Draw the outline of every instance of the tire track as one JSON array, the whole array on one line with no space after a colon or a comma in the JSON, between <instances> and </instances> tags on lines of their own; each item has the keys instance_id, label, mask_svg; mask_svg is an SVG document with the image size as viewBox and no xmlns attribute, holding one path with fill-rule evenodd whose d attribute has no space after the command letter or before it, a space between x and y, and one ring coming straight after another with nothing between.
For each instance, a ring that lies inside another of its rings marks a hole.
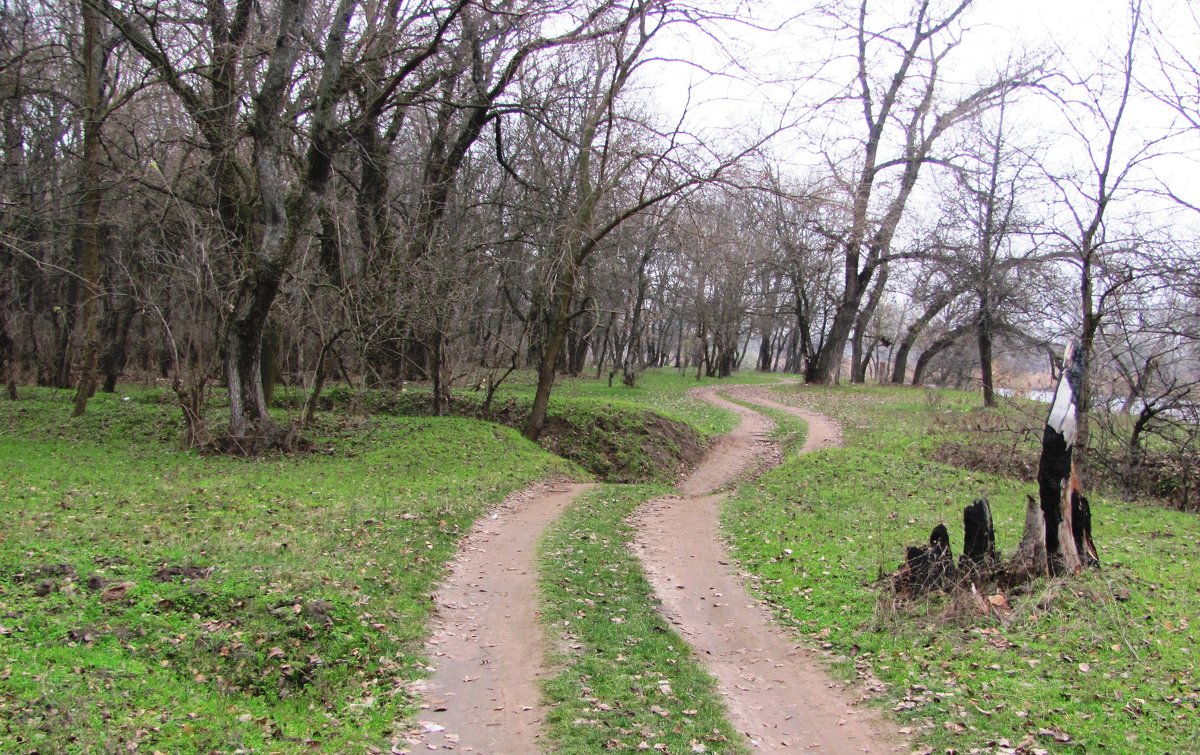
<instances>
[{"instance_id":1,"label":"tire track","mask_svg":"<svg viewBox=\"0 0 1200 755\"><path fill-rule=\"evenodd\" d=\"M767 752L803 752L842 753L907 751L906 738L875 709L858 705L858 696L830 677L815 659L775 623L767 607L747 592L722 542L719 529L721 489L760 466L774 452L764 440L773 426L765 416L716 396L716 388L698 392L701 398L740 415L739 427L716 443L697 470L677 486L678 495L649 501L634 517L638 535L632 548L642 561L667 619L674 624L716 678L736 729L744 733L751 747ZM804 452L840 444L840 429L832 419L766 399L759 390L740 391L739 398L800 416L810 424Z\"/></svg>"}]
</instances>

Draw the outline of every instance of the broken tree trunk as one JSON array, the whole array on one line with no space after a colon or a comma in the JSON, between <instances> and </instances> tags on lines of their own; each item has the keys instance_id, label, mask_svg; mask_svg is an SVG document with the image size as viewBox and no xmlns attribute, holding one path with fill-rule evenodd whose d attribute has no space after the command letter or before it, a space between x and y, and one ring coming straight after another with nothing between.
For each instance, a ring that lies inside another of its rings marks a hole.
<instances>
[{"instance_id":1,"label":"broken tree trunk","mask_svg":"<svg viewBox=\"0 0 1200 755\"><path fill-rule=\"evenodd\" d=\"M1053 403L1043 433L1042 453L1039 462L1038 479L1041 510L1046 523L1045 536L1049 568L1052 575L1068 575L1080 573L1084 565L1099 565L1098 557L1090 535L1090 508L1083 494L1072 457L1076 432L1076 401L1084 367L1084 354L1078 353L1074 342L1068 344ZM1075 520L1077 512L1082 522L1076 527Z\"/></svg>"},{"instance_id":2,"label":"broken tree trunk","mask_svg":"<svg viewBox=\"0 0 1200 755\"><path fill-rule=\"evenodd\" d=\"M910 546L907 550L905 563L895 577L896 592L909 594L944 589L954 581L956 573L947 530L943 524L939 524L932 531L928 545L918 546Z\"/></svg>"},{"instance_id":3,"label":"broken tree trunk","mask_svg":"<svg viewBox=\"0 0 1200 755\"><path fill-rule=\"evenodd\" d=\"M1003 586L1010 587L1049 575L1046 544L1046 525L1039 501L1032 496L1027 496L1026 516L1023 536L1016 553L1005 569L1002 579Z\"/></svg>"},{"instance_id":4,"label":"broken tree trunk","mask_svg":"<svg viewBox=\"0 0 1200 755\"><path fill-rule=\"evenodd\" d=\"M1028 496L1023 537L1013 558L1003 565L995 549L995 536L990 506L986 498L979 498L963 510L964 550L956 570L952 559L945 525L936 525L928 545L908 547L905 561L893 578L897 593L913 594L955 586L977 588L993 581L1006 590L1044 576L1065 576L1079 573L1084 567L1100 565L1091 534L1091 510L1087 499L1083 494L1072 455L1076 432L1076 400L1084 365L1072 342L1065 351L1064 364L1044 431L1038 471L1039 499Z\"/></svg>"},{"instance_id":5,"label":"broken tree trunk","mask_svg":"<svg viewBox=\"0 0 1200 755\"><path fill-rule=\"evenodd\" d=\"M969 506L964 508L963 516L964 524L964 543L963 552L959 562L959 568L964 571L987 572L994 568L998 560L995 548L995 535L992 517L988 500L984 497L976 500Z\"/></svg>"}]
</instances>

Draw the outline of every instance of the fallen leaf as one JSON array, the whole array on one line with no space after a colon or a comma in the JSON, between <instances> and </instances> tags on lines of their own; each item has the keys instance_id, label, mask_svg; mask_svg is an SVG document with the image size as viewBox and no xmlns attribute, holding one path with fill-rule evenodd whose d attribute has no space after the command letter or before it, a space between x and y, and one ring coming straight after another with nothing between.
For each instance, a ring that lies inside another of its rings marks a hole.
<instances>
[{"instance_id":1,"label":"fallen leaf","mask_svg":"<svg viewBox=\"0 0 1200 755\"><path fill-rule=\"evenodd\" d=\"M1039 736L1044 736L1051 737L1056 741L1062 743L1066 743L1071 741L1071 737L1061 729L1057 727L1050 727L1048 728L1042 728L1037 731Z\"/></svg>"},{"instance_id":2,"label":"fallen leaf","mask_svg":"<svg viewBox=\"0 0 1200 755\"><path fill-rule=\"evenodd\" d=\"M131 589L136 586L134 582L122 582L110 586L104 589L101 594L101 600L111 602L123 599L129 591Z\"/></svg>"}]
</instances>

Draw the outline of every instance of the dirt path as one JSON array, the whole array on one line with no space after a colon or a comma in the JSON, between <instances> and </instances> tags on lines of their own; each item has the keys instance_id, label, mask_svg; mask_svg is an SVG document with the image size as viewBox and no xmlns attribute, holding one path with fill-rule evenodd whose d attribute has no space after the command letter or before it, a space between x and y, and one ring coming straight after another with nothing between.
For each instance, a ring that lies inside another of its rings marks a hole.
<instances>
[{"instance_id":1,"label":"dirt path","mask_svg":"<svg viewBox=\"0 0 1200 755\"><path fill-rule=\"evenodd\" d=\"M755 467L756 459L770 458L766 435L773 425L763 416L718 397L713 389L699 394L711 403L738 413L742 420L738 428L715 445L695 472L678 486L679 496L654 500L638 511L635 550L644 565L665 613L716 677L735 727L746 735L753 748L769 752L855 753L908 751L904 736L874 709L856 705L859 696L827 675L816 660L774 623L768 609L746 591L722 545L719 529L720 489ZM768 400L763 389L734 390L730 394L800 416L810 423L806 451L840 443L840 430L831 419Z\"/></svg>"},{"instance_id":2,"label":"dirt path","mask_svg":"<svg viewBox=\"0 0 1200 755\"><path fill-rule=\"evenodd\" d=\"M420 729L409 739L414 746L498 755L530 755L541 750L537 742L544 711L540 704L540 681L545 647L537 611L535 548L542 531L574 498L591 486L565 483L545 483L510 496L499 508L479 520L463 542L446 581L437 593L437 624L428 648L437 668L434 676L420 687L428 706L418 717Z\"/></svg>"}]
</instances>

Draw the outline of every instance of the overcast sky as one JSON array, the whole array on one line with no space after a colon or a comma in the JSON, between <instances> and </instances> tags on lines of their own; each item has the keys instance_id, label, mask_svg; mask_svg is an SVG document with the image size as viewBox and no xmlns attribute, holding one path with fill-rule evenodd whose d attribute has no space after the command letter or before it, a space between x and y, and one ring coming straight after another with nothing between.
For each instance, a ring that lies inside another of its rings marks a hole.
<instances>
[{"instance_id":1,"label":"overcast sky","mask_svg":"<svg viewBox=\"0 0 1200 755\"><path fill-rule=\"evenodd\" d=\"M852 47L837 43L827 27L833 22L808 14L776 31L726 23L719 27L727 42L723 52L706 36L680 27L659 41L658 55L694 61L698 66L671 63L648 68L647 83L656 107L676 116L686 104L691 108L688 127L717 137L726 129L734 138L778 124L780 112L790 105L801 125L794 135L774 142L777 156L798 166L819 164L813 138L826 137L840 126L812 116L806 107L831 95L853 80ZM1073 75L1085 75L1118 58L1129 29L1129 0L977 0L965 17L966 34L943 74L949 89L956 81L965 88L988 78L1006 59L1023 51L1053 53L1064 70ZM1145 13L1178 37L1183 48L1200 50L1195 21L1188 9L1188 0L1145 0ZM1068 130L1059 110L1047 100L1030 97L1023 104L1025 121L1047 135ZM1159 106L1141 101L1130 108L1130 121L1148 137L1165 126L1167 113ZM772 27L804 5L793 0L770 0L749 4L763 27ZM1188 154L1163 162L1163 173L1178 183L1189 183L1197 167ZM1138 76L1153 78L1153 57L1145 46L1140 51ZM739 72L721 64L730 57L738 59L760 82L752 83ZM908 8L914 0L875 0L871 8ZM1080 159L1067 143L1054 154L1064 161ZM711 76L711 70L728 69L728 76ZM824 62L837 55L843 56L841 64Z\"/></svg>"}]
</instances>

